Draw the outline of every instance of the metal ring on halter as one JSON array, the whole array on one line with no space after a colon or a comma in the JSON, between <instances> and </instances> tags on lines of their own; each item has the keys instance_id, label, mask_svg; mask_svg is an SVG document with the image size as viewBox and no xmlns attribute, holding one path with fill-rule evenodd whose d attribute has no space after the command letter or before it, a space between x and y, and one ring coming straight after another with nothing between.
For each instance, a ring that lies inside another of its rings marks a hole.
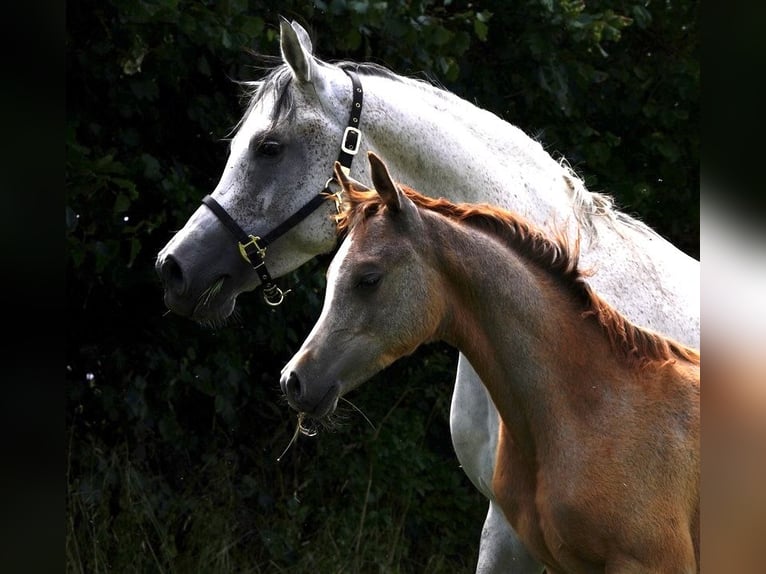
<instances>
[{"instance_id":1,"label":"metal ring on halter","mask_svg":"<svg viewBox=\"0 0 766 574\"><path fill-rule=\"evenodd\" d=\"M343 188L334 176L330 176L325 184L324 189L333 196L335 203L337 212L339 215L342 211L342 203L343 201L342 196ZM340 187L338 191L334 193L330 193L330 185L334 182Z\"/></svg>"},{"instance_id":2,"label":"metal ring on halter","mask_svg":"<svg viewBox=\"0 0 766 574\"><path fill-rule=\"evenodd\" d=\"M269 288L263 290L263 297L265 302L272 307L276 307L280 305L284 300L285 295L292 291L288 288L285 292L278 287L279 286L273 285Z\"/></svg>"}]
</instances>

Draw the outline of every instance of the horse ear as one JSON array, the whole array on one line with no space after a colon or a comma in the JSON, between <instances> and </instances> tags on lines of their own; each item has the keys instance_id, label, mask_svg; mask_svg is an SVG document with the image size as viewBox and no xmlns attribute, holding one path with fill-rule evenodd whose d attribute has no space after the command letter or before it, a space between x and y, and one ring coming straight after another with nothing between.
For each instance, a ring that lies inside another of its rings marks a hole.
<instances>
[{"instance_id":1,"label":"horse ear","mask_svg":"<svg viewBox=\"0 0 766 574\"><path fill-rule=\"evenodd\" d=\"M305 29L296 22L289 23L284 17L280 17L280 46L283 59L291 69L295 77L299 82L306 83L310 82L312 78L312 70L315 66L315 62L312 53L313 47L308 34Z\"/></svg>"},{"instance_id":2,"label":"horse ear","mask_svg":"<svg viewBox=\"0 0 766 574\"><path fill-rule=\"evenodd\" d=\"M291 24L292 29L294 30L297 36L302 47L304 48L305 52L311 55L313 54L313 47L311 39L307 31L296 21L292 21Z\"/></svg>"},{"instance_id":3,"label":"horse ear","mask_svg":"<svg viewBox=\"0 0 766 574\"><path fill-rule=\"evenodd\" d=\"M344 191L348 191L351 187L351 182L343 170L341 165L339 161L335 161L334 166L334 174L336 179L341 186Z\"/></svg>"},{"instance_id":4,"label":"horse ear","mask_svg":"<svg viewBox=\"0 0 766 574\"><path fill-rule=\"evenodd\" d=\"M358 191L370 191L370 189L362 183L348 176L338 161L335 161L334 166L334 174L336 179L343 189L345 191L357 190Z\"/></svg>"},{"instance_id":5,"label":"horse ear","mask_svg":"<svg viewBox=\"0 0 766 574\"><path fill-rule=\"evenodd\" d=\"M393 180L384 162L376 155L372 152L368 152L368 158L371 170L371 175L373 186L384 202L391 211L395 213L401 211L404 204L405 198L402 192Z\"/></svg>"}]
</instances>

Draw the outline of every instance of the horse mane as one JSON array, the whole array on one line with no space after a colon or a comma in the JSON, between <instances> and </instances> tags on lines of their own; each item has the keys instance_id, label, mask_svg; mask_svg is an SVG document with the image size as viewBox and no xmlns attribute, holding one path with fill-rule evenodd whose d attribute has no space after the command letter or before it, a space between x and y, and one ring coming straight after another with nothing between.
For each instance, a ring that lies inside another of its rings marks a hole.
<instances>
[{"instance_id":1,"label":"horse mane","mask_svg":"<svg viewBox=\"0 0 766 574\"><path fill-rule=\"evenodd\" d=\"M244 96L248 101L247 107L242 117L232 130L232 134L238 129L264 95L273 92L276 96L276 105L271 111L273 123L283 120L289 120L294 109L290 91L287 89L293 78L289 66L285 63L279 63L267 69L267 73L261 80L240 82L244 89ZM396 82L410 82L416 85L428 86L450 96L457 97L432 79L424 80L416 78L410 78L399 75L384 66L371 62L336 61L331 63L344 70L351 70L363 75L383 77ZM260 55L259 58L270 61L275 58Z\"/></svg>"},{"instance_id":2,"label":"horse mane","mask_svg":"<svg viewBox=\"0 0 766 574\"><path fill-rule=\"evenodd\" d=\"M559 163L571 194L574 217L582 229L595 236L597 231L594 219L599 218L616 229L623 225L647 234L657 235L655 231L639 220L617 209L612 197L606 194L591 191L587 189L583 180L563 158ZM290 120L295 110L293 94L288 88L293 79L289 66L278 58L259 56L265 60L280 62L271 67L263 79L255 82L240 82L245 88L244 95L249 101L245 113L231 130L230 135L238 130L255 107L267 93L275 93L276 104L271 111L272 129L276 128L281 122ZM335 61L326 64L334 65L344 70L352 70L362 75L381 77L397 82L434 90L443 97L466 104L474 105L448 90L432 78L425 79L403 76L382 65L370 62Z\"/></svg>"},{"instance_id":3,"label":"horse mane","mask_svg":"<svg viewBox=\"0 0 766 574\"><path fill-rule=\"evenodd\" d=\"M579 239L572 243L561 228L550 235L529 221L514 213L489 204L453 203L444 198L434 199L421 194L405 185L398 185L405 195L419 207L434 212L454 221L463 222L500 240L525 259L544 271L569 293L581 307L583 317L593 316L607 335L613 350L626 359L629 365L639 368L664 365L680 359L696 365L700 362L699 352L653 331L635 325L597 294L586 280L590 273L579 268L580 248ZM345 233L361 222L387 208L377 192L353 187L344 191L344 210L336 217L338 233Z\"/></svg>"}]
</instances>

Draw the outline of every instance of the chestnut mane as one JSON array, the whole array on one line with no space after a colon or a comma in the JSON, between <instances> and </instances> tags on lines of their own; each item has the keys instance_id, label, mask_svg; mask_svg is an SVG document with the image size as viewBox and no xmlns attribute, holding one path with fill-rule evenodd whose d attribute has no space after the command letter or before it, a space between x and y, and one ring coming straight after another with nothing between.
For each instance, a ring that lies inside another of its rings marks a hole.
<instances>
[{"instance_id":1,"label":"chestnut mane","mask_svg":"<svg viewBox=\"0 0 766 574\"><path fill-rule=\"evenodd\" d=\"M456 222L463 222L502 241L521 256L549 274L581 304L583 317L594 316L606 333L613 348L631 364L641 367L666 364L680 358L695 365L700 363L699 352L650 330L636 326L594 292L586 280L588 273L579 268L579 241L572 244L560 229L552 236L515 213L487 204L453 203L443 198L436 199L425 196L407 186L399 184L400 189L420 208L434 212ZM353 187L344 191L344 209L337 217L337 231L344 234L360 222L387 209L377 192Z\"/></svg>"}]
</instances>

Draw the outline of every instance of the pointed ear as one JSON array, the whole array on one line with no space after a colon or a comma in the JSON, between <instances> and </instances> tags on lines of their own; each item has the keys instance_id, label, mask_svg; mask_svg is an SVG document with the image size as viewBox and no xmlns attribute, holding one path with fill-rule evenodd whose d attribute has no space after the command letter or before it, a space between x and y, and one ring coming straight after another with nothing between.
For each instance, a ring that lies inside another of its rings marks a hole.
<instances>
[{"instance_id":1,"label":"pointed ear","mask_svg":"<svg viewBox=\"0 0 766 574\"><path fill-rule=\"evenodd\" d=\"M340 163L341 162L335 161L334 166L334 173L335 177L340 184L343 190L347 192L351 190L364 191L371 191L368 187L356 180L347 176Z\"/></svg>"},{"instance_id":2,"label":"pointed ear","mask_svg":"<svg viewBox=\"0 0 766 574\"><path fill-rule=\"evenodd\" d=\"M302 83L306 83L311 82L312 76L312 72L316 64L312 55L312 44L308 34L305 29L296 22L289 23L284 17L280 17L280 46L283 59L291 69L296 80Z\"/></svg>"},{"instance_id":3,"label":"pointed ear","mask_svg":"<svg viewBox=\"0 0 766 574\"><path fill-rule=\"evenodd\" d=\"M313 54L313 47L312 42L308 33L299 23L293 20L291 23L291 27L295 32L298 38L301 45L306 53Z\"/></svg>"},{"instance_id":4,"label":"pointed ear","mask_svg":"<svg viewBox=\"0 0 766 574\"><path fill-rule=\"evenodd\" d=\"M395 213L400 212L406 199L403 195L403 193L392 179L384 162L376 155L372 152L368 152L368 158L371 170L371 175L373 186L391 212Z\"/></svg>"}]
</instances>

